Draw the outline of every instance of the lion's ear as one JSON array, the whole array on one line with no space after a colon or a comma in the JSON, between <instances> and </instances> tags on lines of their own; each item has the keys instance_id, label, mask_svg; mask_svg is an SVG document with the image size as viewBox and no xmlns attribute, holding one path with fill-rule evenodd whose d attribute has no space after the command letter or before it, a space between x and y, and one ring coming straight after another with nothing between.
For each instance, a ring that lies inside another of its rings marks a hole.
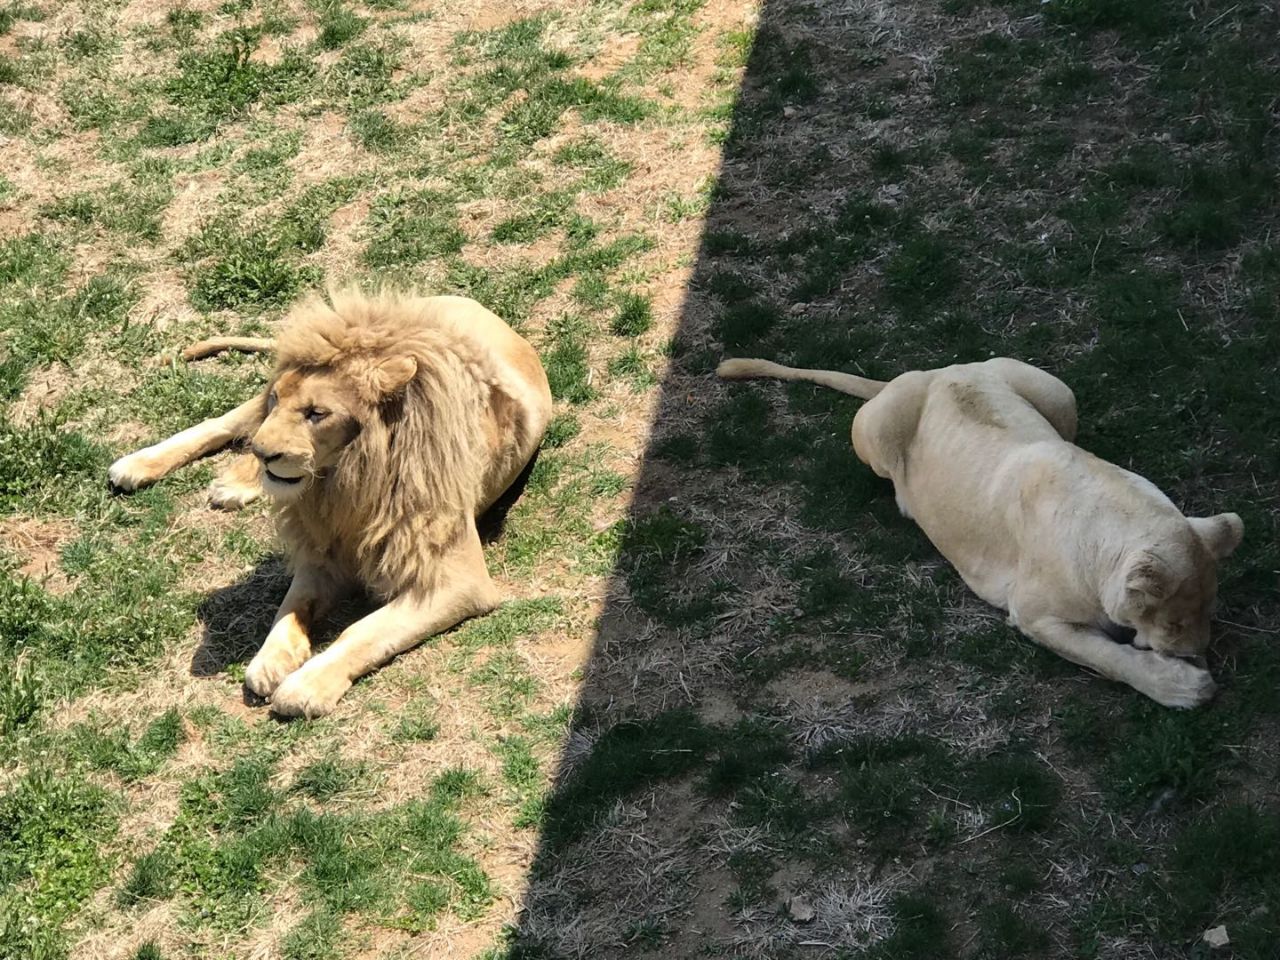
<instances>
[{"instance_id":1,"label":"lion's ear","mask_svg":"<svg viewBox=\"0 0 1280 960\"><path fill-rule=\"evenodd\" d=\"M401 390L417 373L417 363L412 357L392 357L383 361L374 368L371 375L372 386L379 395L384 397L392 395Z\"/></svg>"},{"instance_id":2,"label":"lion's ear","mask_svg":"<svg viewBox=\"0 0 1280 960\"><path fill-rule=\"evenodd\" d=\"M1124 583L1126 591L1131 595L1137 594L1141 598L1160 600L1166 598L1171 591L1172 571L1162 559L1150 551L1140 550L1130 555L1125 565Z\"/></svg>"},{"instance_id":3,"label":"lion's ear","mask_svg":"<svg viewBox=\"0 0 1280 960\"><path fill-rule=\"evenodd\" d=\"M1192 528L1215 558L1221 560L1231 555L1239 545L1243 536L1244 529L1242 519L1235 513L1224 513L1205 518L1187 518Z\"/></svg>"}]
</instances>

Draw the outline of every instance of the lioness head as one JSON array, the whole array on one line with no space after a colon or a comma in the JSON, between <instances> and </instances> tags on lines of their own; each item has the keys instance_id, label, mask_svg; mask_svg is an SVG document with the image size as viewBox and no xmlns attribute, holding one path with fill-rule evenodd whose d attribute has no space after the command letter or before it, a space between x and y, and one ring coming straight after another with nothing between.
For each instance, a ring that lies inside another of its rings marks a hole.
<instances>
[{"instance_id":1,"label":"lioness head","mask_svg":"<svg viewBox=\"0 0 1280 960\"><path fill-rule=\"evenodd\" d=\"M417 370L411 358L396 358L355 370L336 367L315 369L287 368L278 372L268 392L266 417L252 439L252 450L263 466L263 488L266 493L281 502L296 499L312 483L336 466L344 450L355 440L376 415L378 404L402 388Z\"/></svg>"},{"instance_id":2,"label":"lioness head","mask_svg":"<svg viewBox=\"0 0 1280 960\"><path fill-rule=\"evenodd\" d=\"M1206 518L1188 518L1191 535L1181 541L1134 551L1125 559L1122 570L1123 589L1116 621L1135 630L1134 645L1170 655L1188 657L1202 655L1209 644L1211 619L1216 603L1217 587L1216 564L1235 550L1243 536L1243 523L1236 514L1228 513Z\"/></svg>"}]
</instances>

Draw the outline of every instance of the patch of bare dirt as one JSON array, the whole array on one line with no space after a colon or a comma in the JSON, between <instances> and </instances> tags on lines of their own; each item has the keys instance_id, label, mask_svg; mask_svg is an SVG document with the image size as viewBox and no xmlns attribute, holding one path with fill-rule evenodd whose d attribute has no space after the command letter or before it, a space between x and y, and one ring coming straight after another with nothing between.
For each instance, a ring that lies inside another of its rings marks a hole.
<instances>
[{"instance_id":1,"label":"patch of bare dirt","mask_svg":"<svg viewBox=\"0 0 1280 960\"><path fill-rule=\"evenodd\" d=\"M72 960L123 960L133 956L144 943L153 942L160 948L163 956L178 955L190 945L190 938L181 927L178 908L172 903L160 903L135 914L128 914L111 910L111 901L115 888L110 887L100 891L86 911L110 918L100 927L93 930L73 945L69 955Z\"/></svg>"},{"instance_id":2,"label":"patch of bare dirt","mask_svg":"<svg viewBox=\"0 0 1280 960\"><path fill-rule=\"evenodd\" d=\"M879 689L879 684L872 682L854 682L825 671L806 668L799 668L785 673L770 682L766 688L769 694L779 699L789 699L799 693L811 700L831 704L841 704Z\"/></svg>"},{"instance_id":3,"label":"patch of bare dirt","mask_svg":"<svg viewBox=\"0 0 1280 960\"><path fill-rule=\"evenodd\" d=\"M120 8L118 25L125 28L149 26L163 29L169 12L174 8L174 4L168 0L130 0ZM206 19L217 22L227 18L218 11L223 4L216 0L183 0L182 7L204 14ZM275 5L278 7L298 9L302 5L295 2L282 2Z\"/></svg>"},{"instance_id":4,"label":"patch of bare dirt","mask_svg":"<svg viewBox=\"0 0 1280 960\"><path fill-rule=\"evenodd\" d=\"M612 75L633 58L641 42L641 37L635 33L611 32L604 39L601 49L577 70L579 74L596 82Z\"/></svg>"},{"instance_id":5,"label":"patch of bare dirt","mask_svg":"<svg viewBox=\"0 0 1280 960\"><path fill-rule=\"evenodd\" d=\"M130 310L128 316L130 324L148 325L162 331L172 324L187 324L200 320L200 315L190 304L187 288L180 269L157 267L135 281L138 298Z\"/></svg>"},{"instance_id":6,"label":"patch of bare dirt","mask_svg":"<svg viewBox=\"0 0 1280 960\"><path fill-rule=\"evenodd\" d=\"M475 31L491 31L517 20L524 19L554 6L544 0L515 0L511 3L500 0L480 0L480 2L464 3L453 9L470 10L465 21L466 28Z\"/></svg>"},{"instance_id":7,"label":"patch of bare dirt","mask_svg":"<svg viewBox=\"0 0 1280 960\"><path fill-rule=\"evenodd\" d=\"M18 574L41 583L44 588L54 594L64 593L71 587L59 565L61 548L76 537L76 530L70 522L61 520L43 520L21 517L0 518L0 549L15 554L22 562L18 569Z\"/></svg>"},{"instance_id":8,"label":"patch of bare dirt","mask_svg":"<svg viewBox=\"0 0 1280 960\"><path fill-rule=\"evenodd\" d=\"M332 112L326 112L315 118L298 120L302 128L303 138L298 154L287 162L294 172L299 184L303 186L327 181L339 177L355 176L373 166L372 157L351 138L345 116Z\"/></svg>"},{"instance_id":9,"label":"patch of bare dirt","mask_svg":"<svg viewBox=\"0 0 1280 960\"><path fill-rule=\"evenodd\" d=\"M370 195L364 195L337 209L330 219L329 229L323 247L312 259L324 269L327 278L340 284L349 277L357 274L365 239L363 233L371 202Z\"/></svg>"},{"instance_id":10,"label":"patch of bare dirt","mask_svg":"<svg viewBox=\"0 0 1280 960\"><path fill-rule=\"evenodd\" d=\"M174 193L161 218L161 233L168 243L175 245L197 233L201 226L214 218L218 212L218 200L224 186L225 173L217 168L188 174L178 174L173 181Z\"/></svg>"},{"instance_id":11,"label":"patch of bare dirt","mask_svg":"<svg viewBox=\"0 0 1280 960\"><path fill-rule=\"evenodd\" d=\"M22 392L6 411L9 417L17 424L29 424L42 413L54 410L72 388L81 385L68 366L56 364L31 374Z\"/></svg>"}]
</instances>

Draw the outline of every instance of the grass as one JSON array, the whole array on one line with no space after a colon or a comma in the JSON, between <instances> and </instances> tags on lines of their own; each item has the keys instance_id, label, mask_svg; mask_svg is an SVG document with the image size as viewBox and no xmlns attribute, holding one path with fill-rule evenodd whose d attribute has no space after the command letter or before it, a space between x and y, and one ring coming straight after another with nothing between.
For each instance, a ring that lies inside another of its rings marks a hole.
<instances>
[{"instance_id":1,"label":"grass","mask_svg":"<svg viewBox=\"0 0 1280 960\"><path fill-rule=\"evenodd\" d=\"M368 772L363 766L356 764L347 764L331 759L317 761L300 770L295 777L291 789L302 793L314 800L322 803L333 799L361 784Z\"/></svg>"},{"instance_id":2,"label":"grass","mask_svg":"<svg viewBox=\"0 0 1280 960\"><path fill-rule=\"evenodd\" d=\"M135 741L127 728L107 731L95 726L83 725L73 729L74 749L96 768L114 771L126 780L138 780L152 775L174 754L186 737L178 711L172 708L150 722Z\"/></svg>"},{"instance_id":3,"label":"grass","mask_svg":"<svg viewBox=\"0 0 1280 960\"><path fill-rule=\"evenodd\" d=\"M1227 924L1235 957L1271 958L1280 898L1267 855L1276 846L1274 621L1280 428L1274 410L1280 293L1274 117L1276 13L1256 3L1204 12L1173 3L1002 0L856 9L660 0L559 4L533 16L388 0L174 3L156 10L0 2L0 130L13 157L0 185L0 597L0 956L57 959L111 945L123 957L264 955L313 959L458 950L477 957L809 955L816 941L845 958L1200 956L1203 929ZM286 587L267 509L213 513L200 492L220 463L195 465L133 497L111 496L102 480L112 458L238 403L266 382L267 364L241 356L173 367L150 359L213 333L264 335L313 286L353 280L476 296L537 346L556 402L540 455L485 559L508 604L437 638L354 686L333 718L286 726L241 703L240 678ZM709 373L724 355L760 356L874 376L1002 353L1050 368L1077 391L1083 446L1154 481L1188 512L1240 511L1248 533L1224 572L1211 662L1223 688L1212 709L1175 715L1037 649L978 603L848 447L854 399L802 385L718 384Z\"/></svg>"}]
</instances>

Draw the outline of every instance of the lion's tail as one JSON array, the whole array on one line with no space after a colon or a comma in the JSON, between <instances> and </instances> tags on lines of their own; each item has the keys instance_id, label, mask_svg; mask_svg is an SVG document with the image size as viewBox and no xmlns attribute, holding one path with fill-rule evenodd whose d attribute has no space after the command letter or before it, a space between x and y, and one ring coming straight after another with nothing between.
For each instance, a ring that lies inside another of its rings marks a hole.
<instances>
[{"instance_id":1,"label":"lion's tail","mask_svg":"<svg viewBox=\"0 0 1280 960\"><path fill-rule=\"evenodd\" d=\"M225 352L232 351L247 353L272 352L275 348L275 339L244 337L215 337L186 347L181 354L183 359L189 361L199 360Z\"/></svg>"},{"instance_id":2,"label":"lion's tail","mask_svg":"<svg viewBox=\"0 0 1280 960\"><path fill-rule=\"evenodd\" d=\"M721 362L716 371L718 376L724 379L774 378L789 381L805 381L814 383L865 399L870 399L878 394L887 384L883 382L841 372L823 370L792 368L761 359L731 359Z\"/></svg>"}]
</instances>

